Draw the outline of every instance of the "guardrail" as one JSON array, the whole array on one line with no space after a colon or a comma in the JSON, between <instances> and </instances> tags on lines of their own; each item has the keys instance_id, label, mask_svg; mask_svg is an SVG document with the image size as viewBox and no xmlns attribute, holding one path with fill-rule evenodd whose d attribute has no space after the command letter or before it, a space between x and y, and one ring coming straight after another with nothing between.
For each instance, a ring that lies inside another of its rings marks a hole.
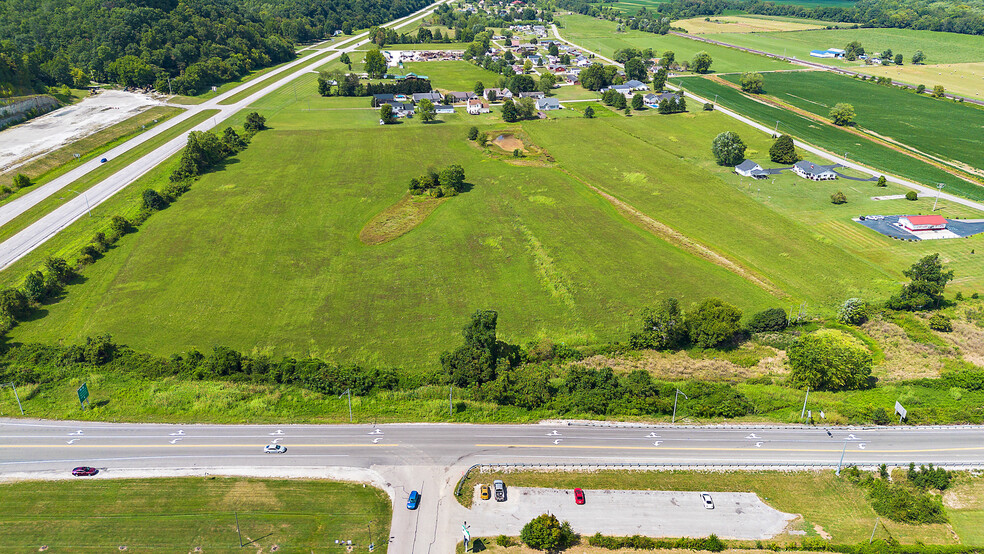
<instances>
[{"instance_id":1,"label":"guardrail","mask_svg":"<svg viewBox=\"0 0 984 554\"><path fill-rule=\"evenodd\" d=\"M898 430L902 431L923 430L984 430L984 425L973 424L963 425L890 425L883 426L873 425L828 425L786 424L682 424L658 424L581 420L544 420L539 424L548 426L552 425L574 427L625 428L664 429L690 429L694 428L707 429L794 429L798 430L807 429L837 429L854 431L859 430Z\"/></svg>"},{"instance_id":2,"label":"guardrail","mask_svg":"<svg viewBox=\"0 0 984 554\"><path fill-rule=\"evenodd\" d=\"M746 463L684 463L680 462L596 463L504 463L478 464L471 467L459 483L459 488L470 471L476 467L480 467L480 473L486 473L519 469L540 470L600 470L611 469L660 470L777 470L781 471L804 470L816 470L837 468L839 464L835 462ZM942 462L931 465L951 469L984 469L984 462ZM853 466L863 470L877 470L882 463L866 462L862 463L841 464L842 467ZM910 462L882 462L889 467L907 468ZM924 463L916 465L929 465Z\"/></svg>"},{"instance_id":3,"label":"guardrail","mask_svg":"<svg viewBox=\"0 0 984 554\"><path fill-rule=\"evenodd\" d=\"M466 470L461 478L458 482L455 489L454 493L456 497L461 495L461 489L464 483L467 479L472 471L476 469L481 467L481 464L476 464L471 466Z\"/></svg>"}]
</instances>

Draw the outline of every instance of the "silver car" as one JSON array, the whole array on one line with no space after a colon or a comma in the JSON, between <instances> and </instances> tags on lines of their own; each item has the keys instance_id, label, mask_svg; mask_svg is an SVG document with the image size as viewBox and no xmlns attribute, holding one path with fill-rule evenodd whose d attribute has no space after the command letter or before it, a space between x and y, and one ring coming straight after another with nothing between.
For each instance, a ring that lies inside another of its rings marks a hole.
<instances>
[{"instance_id":1,"label":"silver car","mask_svg":"<svg viewBox=\"0 0 984 554\"><path fill-rule=\"evenodd\" d=\"M708 493L701 493L701 498L706 509L714 509L714 505L713 501L711 497Z\"/></svg>"},{"instance_id":2,"label":"silver car","mask_svg":"<svg viewBox=\"0 0 984 554\"><path fill-rule=\"evenodd\" d=\"M271 444L264 447L264 453L285 453L287 449L283 446L278 444Z\"/></svg>"}]
</instances>

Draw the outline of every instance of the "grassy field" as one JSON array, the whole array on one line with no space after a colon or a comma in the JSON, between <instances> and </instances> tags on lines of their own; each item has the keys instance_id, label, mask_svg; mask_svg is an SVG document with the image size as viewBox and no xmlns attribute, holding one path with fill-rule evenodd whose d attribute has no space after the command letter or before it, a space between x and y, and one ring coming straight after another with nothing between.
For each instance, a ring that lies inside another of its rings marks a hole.
<instances>
[{"instance_id":1,"label":"grassy field","mask_svg":"<svg viewBox=\"0 0 984 554\"><path fill-rule=\"evenodd\" d=\"M942 85L947 92L953 93L980 100L984 97L984 61L975 63L964 63L929 65L877 66L867 66L859 68L861 72L871 75L890 77L894 80L914 85L924 84L930 90L936 85Z\"/></svg>"},{"instance_id":2,"label":"grassy field","mask_svg":"<svg viewBox=\"0 0 984 554\"><path fill-rule=\"evenodd\" d=\"M204 110L128 151L118 157L108 161L79 179L73 182L57 193L36 204L0 228L0 241L7 239L74 197L68 188L81 193L124 168L135 160L150 152L217 113L217 110ZM93 214L98 211L100 207L95 207Z\"/></svg>"},{"instance_id":3,"label":"grassy field","mask_svg":"<svg viewBox=\"0 0 984 554\"><path fill-rule=\"evenodd\" d=\"M809 52L815 49L842 48L851 41L858 40L869 53L877 53L888 47L896 54L902 53L907 64L915 51L920 50L926 55L925 63L952 63L984 61L984 37L972 35L905 29L877 28L862 28L858 29L842 29L757 33L730 33L714 35L714 39L726 43L777 54L784 54L802 59L809 59ZM864 66L858 62L838 62L834 60L821 60L825 63Z\"/></svg>"},{"instance_id":4,"label":"grassy field","mask_svg":"<svg viewBox=\"0 0 984 554\"><path fill-rule=\"evenodd\" d=\"M35 186L24 190L21 194L28 192L40 185L88 161L104 152L183 111L180 107L156 106L126 120L113 125L51 152L16 169L0 176L0 185L9 185L16 174L23 173L32 179ZM2 201L8 202L20 194L14 193ZM76 159L73 154L80 154L80 158Z\"/></svg>"},{"instance_id":5,"label":"grassy field","mask_svg":"<svg viewBox=\"0 0 984 554\"><path fill-rule=\"evenodd\" d=\"M728 16L711 16L709 22L706 17L697 17L689 19L674 21L674 27L681 27L691 34L744 33L751 33L777 31L792 31L813 30L823 28L830 23L806 23L789 19L769 19L758 17Z\"/></svg>"},{"instance_id":6,"label":"grassy field","mask_svg":"<svg viewBox=\"0 0 984 554\"><path fill-rule=\"evenodd\" d=\"M788 69L796 67L789 63L728 48L700 42L670 34L660 35L631 30L621 33L615 33L615 23L580 15L561 16L564 27L560 32L563 38L605 56L611 57L617 49L631 47L639 49L651 48L658 53L669 50L674 52L678 61L690 61L698 51L706 51L712 56L713 63L710 69L714 72L757 71Z\"/></svg>"},{"instance_id":7,"label":"grassy field","mask_svg":"<svg viewBox=\"0 0 984 554\"><path fill-rule=\"evenodd\" d=\"M768 504L780 511L802 515L802 519L794 522L790 528L806 532L808 536L818 537L818 528L829 534L831 543L850 544L866 541L870 536L876 517L863 489L829 472L713 472L666 471L652 472L607 470L592 472L549 472L472 473L463 489L470 492L476 484L500 478L509 486L563 488L582 487L590 500L591 489L696 491L719 492L754 492ZM900 524L881 517L875 538L888 538L888 533L901 543L952 544L957 543L947 524L918 525ZM955 490L979 503L981 499L981 479L964 475ZM948 510L958 531L966 529L959 521L979 517L984 511L979 505L961 510ZM959 535L963 544L980 545L973 530L969 535ZM794 535L779 536L779 541L802 539ZM462 499L468 506L471 499Z\"/></svg>"},{"instance_id":8,"label":"grassy field","mask_svg":"<svg viewBox=\"0 0 984 554\"><path fill-rule=\"evenodd\" d=\"M849 7L854 5L854 0L777 0L773 3L780 4L784 4L799 5L808 7L825 6ZM614 4L615 7L629 13L636 13L640 8L645 7L650 10L654 9L657 4L665 2L667 0L620 0Z\"/></svg>"},{"instance_id":9,"label":"grassy field","mask_svg":"<svg viewBox=\"0 0 984 554\"><path fill-rule=\"evenodd\" d=\"M984 110L914 94L892 87L882 86L826 71L810 72L785 72L769 74L766 78L765 93L806 111L828 118L830 109L838 102L850 101L857 113L856 124L881 136L909 146L918 151L945 160L954 160L979 169L984 168L981 152L984 146ZM739 75L727 75L725 79L737 84ZM898 113L906 113L906 118L899 118Z\"/></svg>"},{"instance_id":10,"label":"grassy field","mask_svg":"<svg viewBox=\"0 0 984 554\"><path fill-rule=\"evenodd\" d=\"M984 200L984 189L947 173L942 170L887 147L861 138L841 129L826 125L784 109L779 108L745 97L739 90L699 77L673 78L673 84L681 84L689 91L712 100L717 97L717 102L765 125L773 127L778 123L779 133L788 133L814 145L840 155L847 154L848 158L875 168L883 168L895 174L931 186L936 183L945 183L949 192L977 200Z\"/></svg>"},{"instance_id":11,"label":"grassy field","mask_svg":"<svg viewBox=\"0 0 984 554\"><path fill-rule=\"evenodd\" d=\"M209 90L201 94L194 96L175 95L170 100L171 103L189 105L198 104L216 97L243 84L263 77L281 67L294 61L305 57L315 52L314 50L302 50L297 52L297 57L293 60L289 61L250 72L237 80L226 82L216 87L216 90Z\"/></svg>"},{"instance_id":12,"label":"grassy field","mask_svg":"<svg viewBox=\"0 0 984 554\"><path fill-rule=\"evenodd\" d=\"M465 63L458 61L433 61L431 62L410 62L404 63L404 69L392 68L391 71L412 72L416 74L428 76L434 87L444 91L473 91L477 81L481 81L488 88L494 87L497 80L505 78L501 75L487 70L470 63Z\"/></svg>"},{"instance_id":13,"label":"grassy field","mask_svg":"<svg viewBox=\"0 0 984 554\"><path fill-rule=\"evenodd\" d=\"M382 491L359 484L318 481L231 478L170 478L144 479L25 482L0 485L0 525L4 530L4 547L9 550L34 551L45 546L50 552L123 550L189 552L198 549L208 552L241 552L236 517L245 543L254 550L279 549L289 551L336 548L335 539L351 540L362 550L369 541L367 524L372 523L373 538L379 551L385 552L392 509L388 498Z\"/></svg>"},{"instance_id":14,"label":"grassy field","mask_svg":"<svg viewBox=\"0 0 984 554\"><path fill-rule=\"evenodd\" d=\"M323 52L305 59L305 63L300 67L285 71L269 77L258 79L254 79L255 83L242 91L219 102L220 104L225 105L235 104L264 88L281 80L288 76L293 74L315 61L323 59L333 54L330 52Z\"/></svg>"}]
</instances>

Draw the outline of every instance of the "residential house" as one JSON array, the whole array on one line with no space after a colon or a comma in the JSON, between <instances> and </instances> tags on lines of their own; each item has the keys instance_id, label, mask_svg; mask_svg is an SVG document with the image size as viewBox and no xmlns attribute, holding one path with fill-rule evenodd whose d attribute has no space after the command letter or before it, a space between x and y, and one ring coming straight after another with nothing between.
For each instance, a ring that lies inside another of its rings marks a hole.
<instances>
[{"instance_id":1,"label":"residential house","mask_svg":"<svg viewBox=\"0 0 984 554\"><path fill-rule=\"evenodd\" d=\"M476 95L472 92L449 92L448 94L451 98L453 103L465 103L471 99L476 98Z\"/></svg>"},{"instance_id":2,"label":"residential house","mask_svg":"<svg viewBox=\"0 0 984 554\"><path fill-rule=\"evenodd\" d=\"M837 178L836 174L832 171L833 165L826 166L813 163L805 160L794 163L793 172L803 178L817 181L822 180L833 180Z\"/></svg>"},{"instance_id":3,"label":"residential house","mask_svg":"<svg viewBox=\"0 0 984 554\"><path fill-rule=\"evenodd\" d=\"M662 92L660 93L651 93L644 95L643 100L645 105L651 108L658 108L659 103L664 100L668 100L681 97L678 93L670 92Z\"/></svg>"},{"instance_id":4,"label":"residential house","mask_svg":"<svg viewBox=\"0 0 984 554\"><path fill-rule=\"evenodd\" d=\"M536 109L543 111L556 110L563 109L559 102L556 98L541 98L536 101Z\"/></svg>"},{"instance_id":5,"label":"residential house","mask_svg":"<svg viewBox=\"0 0 984 554\"><path fill-rule=\"evenodd\" d=\"M742 176L757 178L765 178L766 174L760 165L750 160L745 160L734 168L736 173Z\"/></svg>"},{"instance_id":6,"label":"residential house","mask_svg":"<svg viewBox=\"0 0 984 554\"><path fill-rule=\"evenodd\" d=\"M476 115L484 113L488 113L491 111L487 101L483 98L474 97L468 100L466 106L467 113L471 115Z\"/></svg>"},{"instance_id":7,"label":"residential house","mask_svg":"<svg viewBox=\"0 0 984 554\"><path fill-rule=\"evenodd\" d=\"M412 103L394 102L389 102L393 109L393 115L397 117L412 117L415 112L415 109Z\"/></svg>"},{"instance_id":8,"label":"residential house","mask_svg":"<svg viewBox=\"0 0 984 554\"><path fill-rule=\"evenodd\" d=\"M392 103L395 99L395 94L373 94L372 107L379 107L383 104L388 103Z\"/></svg>"},{"instance_id":9,"label":"residential house","mask_svg":"<svg viewBox=\"0 0 984 554\"><path fill-rule=\"evenodd\" d=\"M540 99L545 97L545 93L538 91L532 91L530 92L522 92L518 93L518 98L529 98Z\"/></svg>"},{"instance_id":10,"label":"residential house","mask_svg":"<svg viewBox=\"0 0 984 554\"><path fill-rule=\"evenodd\" d=\"M630 87L634 91L640 91L649 90L646 84L640 81L636 80L630 80L624 83L625 85Z\"/></svg>"},{"instance_id":11,"label":"residential house","mask_svg":"<svg viewBox=\"0 0 984 554\"><path fill-rule=\"evenodd\" d=\"M434 106L436 114L451 114L455 113L454 107L450 105L438 104Z\"/></svg>"},{"instance_id":12,"label":"residential house","mask_svg":"<svg viewBox=\"0 0 984 554\"><path fill-rule=\"evenodd\" d=\"M412 99L415 104L425 99L429 100L435 103L443 102L443 96L439 92L434 91L426 93L412 93Z\"/></svg>"},{"instance_id":13,"label":"residential house","mask_svg":"<svg viewBox=\"0 0 984 554\"><path fill-rule=\"evenodd\" d=\"M490 100L494 92L494 99L499 100L509 99L513 98L513 93L507 88L485 88L483 95L485 99Z\"/></svg>"},{"instance_id":14,"label":"residential house","mask_svg":"<svg viewBox=\"0 0 984 554\"><path fill-rule=\"evenodd\" d=\"M619 85L613 85L609 87L603 88L600 92L604 93L609 90L613 90L625 96L630 97L634 92L631 86L624 84Z\"/></svg>"}]
</instances>

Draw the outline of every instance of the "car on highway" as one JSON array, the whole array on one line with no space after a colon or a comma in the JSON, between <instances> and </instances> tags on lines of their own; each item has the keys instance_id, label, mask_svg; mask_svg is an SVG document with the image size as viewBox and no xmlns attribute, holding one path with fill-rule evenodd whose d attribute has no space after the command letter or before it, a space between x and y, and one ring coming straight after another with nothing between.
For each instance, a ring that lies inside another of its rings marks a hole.
<instances>
[{"instance_id":1,"label":"car on highway","mask_svg":"<svg viewBox=\"0 0 984 554\"><path fill-rule=\"evenodd\" d=\"M583 490L579 488L575 488L574 491L575 502L577 505L581 505L585 504L585 496Z\"/></svg>"},{"instance_id":2,"label":"car on highway","mask_svg":"<svg viewBox=\"0 0 984 554\"><path fill-rule=\"evenodd\" d=\"M482 500L489 500L491 497L491 490L488 484L482 484L480 488L480 494Z\"/></svg>"},{"instance_id":3,"label":"car on highway","mask_svg":"<svg viewBox=\"0 0 984 554\"><path fill-rule=\"evenodd\" d=\"M285 453L287 449L283 446L278 444L271 444L264 447L264 453Z\"/></svg>"},{"instance_id":4,"label":"car on highway","mask_svg":"<svg viewBox=\"0 0 984 554\"><path fill-rule=\"evenodd\" d=\"M72 473L73 476L93 476L98 473L98 469L92 467L84 466L73 468Z\"/></svg>"},{"instance_id":5,"label":"car on highway","mask_svg":"<svg viewBox=\"0 0 984 554\"><path fill-rule=\"evenodd\" d=\"M106 158L101 158L100 163L105 163L109 160Z\"/></svg>"},{"instance_id":6,"label":"car on highway","mask_svg":"<svg viewBox=\"0 0 984 554\"><path fill-rule=\"evenodd\" d=\"M407 508L410 510L415 510L418 508L420 500L420 493L415 490L410 493L407 504Z\"/></svg>"},{"instance_id":7,"label":"car on highway","mask_svg":"<svg viewBox=\"0 0 984 554\"><path fill-rule=\"evenodd\" d=\"M711 497L708 493L701 493L701 497L703 504L706 509L714 509L714 505L713 501Z\"/></svg>"}]
</instances>

